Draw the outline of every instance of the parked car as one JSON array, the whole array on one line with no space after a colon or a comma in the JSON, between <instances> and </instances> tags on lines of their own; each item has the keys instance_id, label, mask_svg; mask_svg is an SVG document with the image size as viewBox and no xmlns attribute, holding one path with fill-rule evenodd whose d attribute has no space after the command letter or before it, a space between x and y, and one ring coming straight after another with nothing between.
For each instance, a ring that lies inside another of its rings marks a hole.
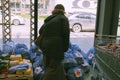
<instances>
[{"instance_id":1,"label":"parked car","mask_svg":"<svg viewBox=\"0 0 120 80\"><path fill-rule=\"evenodd\" d=\"M16 25L18 25L25 24L25 19L22 17L18 15L12 14L11 15L11 24ZM0 13L0 24L2 24L2 13Z\"/></svg>"},{"instance_id":2,"label":"parked car","mask_svg":"<svg viewBox=\"0 0 120 80\"><path fill-rule=\"evenodd\" d=\"M95 30L95 29L96 15L92 13L82 12L76 12L78 13L74 13L68 16L70 27L70 29L74 32L79 32L85 30Z\"/></svg>"}]
</instances>

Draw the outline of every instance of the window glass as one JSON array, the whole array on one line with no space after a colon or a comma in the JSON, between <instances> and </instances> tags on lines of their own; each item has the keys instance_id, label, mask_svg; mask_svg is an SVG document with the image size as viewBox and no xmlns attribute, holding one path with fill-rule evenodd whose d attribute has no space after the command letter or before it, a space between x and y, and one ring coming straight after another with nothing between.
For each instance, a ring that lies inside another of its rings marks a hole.
<instances>
[{"instance_id":1,"label":"window glass","mask_svg":"<svg viewBox=\"0 0 120 80\"><path fill-rule=\"evenodd\" d=\"M20 3L16 3L16 8L20 8Z\"/></svg>"},{"instance_id":2,"label":"window glass","mask_svg":"<svg viewBox=\"0 0 120 80\"><path fill-rule=\"evenodd\" d=\"M10 6L11 8L15 7L15 3L11 3Z\"/></svg>"},{"instance_id":3,"label":"window glass","mask_svg":"<svg viewBox=\"0 0 120 80\"><path fill-rule=\"evenodd\" d=\"M94 39L95 22L96 18L97 0L86 0L89 1L86 4L86 1L82 0L38 0L38 29L40 29L40 28L43 23L45 18L51 14L51 12L56 4L63 4L65 8L67 17L70 18L67 16L72 16L71 21L73 21L68 23L70 23L70 30L71 30L70 35L70 40L72 44L77 44L81 49L82 50L86 52L92 47L93 47ZM17 43L24 43L29 46L30 42L30 4L30 0L18 0L20 1L14 0L16 1L11 0L10 3L11 4L10 7L11 13L15 15L16 16L11 18L12 23L17 24L15 25L11 25L11 29L12 31L11 35L13 40ZM80 19L84 19L83 21L79 21L74 16L76 13L80 13L79 17ZM2 27L0 27L0 37L2 40ZM14 18L15 19L18 18L19 18L17 22L17 20L13 22ZM89 15L87 14L93 14L96 16ZM20 23L24 23L19 25L16 25ZM72 22L74 22L73 25L71 25ZM87 4L88 3L89 3L89 5ZM76 19L76 21L74 20ZM1 24L0 26L2 26ZM1 40L0 42L2 42ZM92 20L93 19L95 20ZM92 22L94 23L91 23ZM76 24L77 23L79 24Z\"/></svg>"},{"instance_id":4,"label":"window glass","mask_svg":"<svg viewBox=\"0 0 120 80\"><path fill-rule=\"evenodd\" d=\"M96 15L92 14L91 15L91 19L95 19L94 20L96 19Z\"/></svg>"},{"instance_id":5,"label":"window glass","mask_svg":"<svg viewBox=\"0 0 120 80\"><path fill-rule=\"evenodd\" d=\"M63 4L65 8L66 14L64 14L68 17L70 26L70 41L71 45L75 48L72 49L78 49L80 52L81 53L77 55L80 56L82 55L80 54L86 55L87 53L90 49L94 49L94 40L95 22L96 18L97 4L97 0L38 0L38 31L41 27L41 26L44 22L47 16L51 15L51 12L56 4ZM13 16L11 17L11 21L12 25L10 26L11 30L11 37L15 44L20 43L18 44L23 44L27 45L28 48L30 48L30 32L34 34L34 31L31 32L30 30L34 30L33 25L32 25L32 29L31 26L30 28L31 24L34 24L34 23L30 23L30 16L31 18L30 11L31 11L30 8L32 4L30 4L30 0L10 0L10 11ZM2 32L2 25L0 25L0 44L2 44L3 35ZM84 68L88 70L89 65L86 60L85 62L85 66L87 65L88 67ZM79 17L80 20L79 20L75 17L77 13L79 13L81 14L76 17ZM88 73L86 78L85 76L85 80L89 80ZM34 14L31 15L34 17ZM35 1L37 0L33 0L31 1ZM31 20L34 21L34 19ZM84 72L83 69L82 72ZM34 8L33 6L32 8ZM1 22L0 24L2 24ZM16 2L17 1L19 2ZM70 55L71 57L71 54ZM83 65L84 67L84 64Z\"/></svg>"},{"instance_id":6,"label":"window glass","mask_svg":"<svg viewBox=\"0 0 120 80\"><path fill-rule=\"evenodd\" d=\"M80 13L79 18L86 19L90 19L90 15L82 14L81 15Z\"/></svg>"}]
</instances>

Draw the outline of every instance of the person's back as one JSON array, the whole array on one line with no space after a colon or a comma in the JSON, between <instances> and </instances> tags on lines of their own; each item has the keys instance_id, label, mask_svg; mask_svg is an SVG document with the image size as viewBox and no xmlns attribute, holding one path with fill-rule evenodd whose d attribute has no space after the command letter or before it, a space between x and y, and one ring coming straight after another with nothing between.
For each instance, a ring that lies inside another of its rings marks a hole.
<instances>
[{"instance_id":1,"label":"person's back","mask_svg":"<svg viewBox=\"0 0 120 80\"><path fill-rule=\"evenodd\" d=\"M67 18L64 14L64 9L63 5L59 4L57 5L56 5L52 13L52 15L51 15L45 19L44 24L39 31L40 32L38 33L43 35L43 37L41 45L41 49L43 53L44 64L45 69L45 73L43 77L43 80L65 80L65 74L64 76L63 66L61 62L63 60L64 56L64 52L66 52L69 47L69 38L70 32L69 27L69 23Z\"/></svg>"},{"instance_id":2,"label":"person's back","mask_svg":"<svg viewBox=\"0 0 120 80\"><path fill-rule=\"evenodd\" d=\"M46 54L49 58L53 58L53 57L57 59L59 58L63 58L64 56L64 52L68 49L68 45L66 47L66 43L67 44L69 44L69 40L66 39L69 39L69 30L66 28L69 28L67 24L64 22L66 22L67 18L63 15L59 14L54 14L56 15L52 15L48 18L46 19L50 19L45 22L45 26L43 27L46 27L43 33L42 32L43 36L44 34L42 44L43 48L42 48L44 51L44 48L48 50L45 50L48 52L45 52ZM67 27L64 27L64 25L65 23L66 25L65 26ZM66 29L68 30L65 30ZM49 54L50 53L52 54Z\"/></svg>"}]
</instances>

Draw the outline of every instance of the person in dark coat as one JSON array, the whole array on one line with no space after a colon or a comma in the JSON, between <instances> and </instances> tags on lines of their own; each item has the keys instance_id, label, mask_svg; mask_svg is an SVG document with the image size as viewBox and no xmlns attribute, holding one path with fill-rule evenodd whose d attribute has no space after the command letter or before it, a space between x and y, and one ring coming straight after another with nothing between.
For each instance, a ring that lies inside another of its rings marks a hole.
<instances>
[{"instance_id":1,"label":"person in dark coat","mask_svg":"<svg viewBox=\"0 0 120 80\"><path fill-rule=\"evenodd\" d=\"M64 69L62 63L63 58L64 60L64 52L66 52L68 50L70 41L69 42L70 34L69 23L68 18L63 14L65 14L65 10L63 5L61 4L57 4L52 12L52 14L45 19L44 22L44 23L40 29L39 32L40 35L44 35L43 36L41 44L41 49L43 54L43 58L44 64L45 72L43 76L43 79L41 80L65 80L65 74Z\"/></svg>"}]
</instances>

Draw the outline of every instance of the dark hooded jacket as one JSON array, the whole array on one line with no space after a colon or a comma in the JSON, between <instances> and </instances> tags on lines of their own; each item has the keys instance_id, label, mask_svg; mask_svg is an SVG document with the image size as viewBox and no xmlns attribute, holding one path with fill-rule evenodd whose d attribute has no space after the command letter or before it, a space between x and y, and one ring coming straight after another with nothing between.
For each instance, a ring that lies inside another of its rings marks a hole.
<instances>
[{"instance_id":1,"label":"dark hooded jacket","mask_svg":"<svg viewBox=\"0 0 120 80\"><path fill-rule=\"evenodd\" d=\"M68 49L69 45L69 40L70 32L68 19L65 15L61 14L55 14L51 15L45 19L43 26L40 28L39 32L40 36L42 34L43 36L41 49L43 52L43 54L50 58L63 59L64 57L64 51L65 53Z\"/></svg>"}]
</instances>

